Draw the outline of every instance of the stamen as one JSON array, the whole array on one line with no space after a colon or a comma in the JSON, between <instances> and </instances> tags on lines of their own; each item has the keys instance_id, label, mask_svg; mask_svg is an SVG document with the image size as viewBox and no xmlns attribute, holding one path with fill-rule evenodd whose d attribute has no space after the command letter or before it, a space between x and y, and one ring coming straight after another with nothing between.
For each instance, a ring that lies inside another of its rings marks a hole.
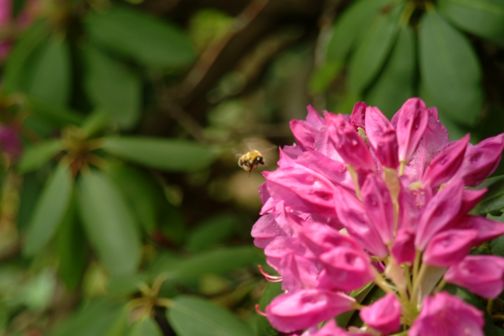
<instances>
[{"instance_id":1,"label":"stamen","mask_svg":"<svg viewBox=\"0 0 504 336\"><path fill-rule=\"evenodd\" d=\"M261 311L260 306L261 305L257 304L256 303L255 308L256 313L264 317L266 317L266 313L263 311Z\"/></svg>"},{"instance_id":2,"label":"stamen","mask_svg":"<svg viewBox=\"0 0 504 336\"><path fill-rule=\"evenodd\" d=\"M282 281L282 277L278 275L273 275L269 274L263 269L262 265L258 264L257 267L259 271L267 281L274 283L277 283Z\"/></svg>"}]
</instances>

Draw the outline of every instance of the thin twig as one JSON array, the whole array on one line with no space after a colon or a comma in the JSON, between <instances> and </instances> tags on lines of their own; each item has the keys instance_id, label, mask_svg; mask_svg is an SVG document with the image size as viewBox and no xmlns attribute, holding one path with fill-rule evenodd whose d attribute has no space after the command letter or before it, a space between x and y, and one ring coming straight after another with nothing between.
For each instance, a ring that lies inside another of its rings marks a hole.
<instances>
[{"instance_id":1,"label":"thin twig","mask_svg":"<svg viewBox=\"0 0 504 336\"><path fill-rule=\"evenodd\" d=\"M249 26L265 8L269 1L270 0L255 0L247 7L244 10L236 19L232 29L222 38L208 47L201 55L198 61L189 73L182 85L182 95L185 97L190 97L193 90L200 84L225 48L233 38Z\"/></svg>"}]
</instances>

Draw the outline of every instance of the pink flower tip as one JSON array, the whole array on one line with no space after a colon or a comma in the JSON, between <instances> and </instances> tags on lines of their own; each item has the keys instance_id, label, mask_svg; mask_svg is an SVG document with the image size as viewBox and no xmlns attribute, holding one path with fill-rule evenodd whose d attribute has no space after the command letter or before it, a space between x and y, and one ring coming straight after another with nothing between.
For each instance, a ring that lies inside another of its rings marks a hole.
<instances>
[{"instance_id":1,"label":"pink flower tip","mask_svg":"<svg viewBox=\"0 0 504 336\"><path fill-rule=\"evenodd\" d=\"M383 334L389 334L395 332L400 328L401 310L401 305L395 294L389 293L374 303L361 309L360 314L363 321L369 326Z\"/></svg>"},{"instance_id":2,"label":"pink flower tip","mask_svg":"<svg viewBox=\"0 0 504 336\"><path fill-rule=\"evenodd\" d=\"M479 336L483 336L483 329L484 321L482 312L465 302L459 298L443 292L441 292L431 297L428 297L424 300L420 314L415 321L409 331L408 336L418 336L433 335L454 336L464 335Z\"/></svg>"},{"instance_id":3,"label":"pink flower tip","mask_svg":"<svg viewBox=\"0 0 504 336\"><path fill-rule=\"evenodd\" d=\"M466 288L472 292L488 299L494 299L504 290L504 258L495 256L477 255L472 256L468 256L461 262L450 267L444 278L447 282Z\"/></svg>"},{"instance_id":4,"label":"pink flower tip","mask_svg":"<svg viewBox=\"0 0 504 336\"><path fill-rule=\"evenodd\" d=\"M353 298L342 293L326 291L314 289L303 289L298 291L283 294L275 298L266 308L266 316L273 327L282 332L292 332L308 328L342 313L348 311L352 310L355 302Z\"/></svg>"}]
</instances>

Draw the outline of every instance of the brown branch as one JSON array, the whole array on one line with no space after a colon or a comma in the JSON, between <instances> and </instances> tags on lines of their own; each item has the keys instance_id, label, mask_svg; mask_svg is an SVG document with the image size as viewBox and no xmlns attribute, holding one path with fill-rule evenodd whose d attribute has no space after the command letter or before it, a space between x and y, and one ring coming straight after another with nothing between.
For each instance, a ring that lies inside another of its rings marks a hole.
<instances>
[{"instance_id":1,"label":"brown branch","mask_svg":"<svg viewBox=\"0 0 504 336\"><path fill-rule=\"evenodd\" d=\"M245 45L251 43L265 32L266 22L261 22L264 18L259 14L263 13L269 2L268 0L255 0L237 17L233 28L228 34L205 50L201 55L198 61L186 77L181 86L180 97L185 105L190 104L191 101L200 97L215 83L215 78L220 78L222 74L233 67L238 61L237 55L233 51L243 50Z\"/></svg>"}]
</instances>

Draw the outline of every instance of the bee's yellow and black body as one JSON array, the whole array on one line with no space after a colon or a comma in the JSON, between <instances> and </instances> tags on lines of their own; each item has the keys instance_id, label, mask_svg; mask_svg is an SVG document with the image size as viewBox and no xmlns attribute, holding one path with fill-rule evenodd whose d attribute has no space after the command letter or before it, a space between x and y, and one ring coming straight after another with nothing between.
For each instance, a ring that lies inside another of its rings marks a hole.
<instances>
[{"instance_id":1,"label":"bee's yellow and black body","mask_svg":"<svg viewBox=\"0 0 504 336\"><path fill-rule=\"evenodd\" d=\"M244 170L250 173L253 169L259 165L263 165L265 164L263 155L257 150L252 150L242 155L238 160L238 166Z\"/></svg>"}]
</instances>

